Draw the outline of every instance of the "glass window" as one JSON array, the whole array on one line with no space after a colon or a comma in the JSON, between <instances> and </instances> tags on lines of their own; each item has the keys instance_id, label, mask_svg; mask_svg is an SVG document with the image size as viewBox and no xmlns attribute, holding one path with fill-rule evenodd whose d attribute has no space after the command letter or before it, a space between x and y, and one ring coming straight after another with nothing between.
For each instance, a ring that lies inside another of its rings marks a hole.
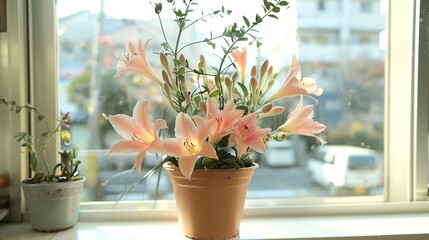
<instances>
[{"instance_id":1,"label":"glass window","mask_svg":"<svg viewBox=\"0 0 429 240\"><path fill-rule=\"evenodd\" d=\"M99 201L116 200L123 196L125 186L131 186L141 178L136 172L120 175L105 185L107 180L131 168L135 155L106 155L110 146L120 139L107 121L102 117L102 112L108 115L120 113L130 115L135 102L146 97L151 101L151 111L155 118L165 118L172 129L174 125L174 113L168 109L162 90L155 85L138 76L128 76L118 79L114 77L117 60L126 52L126 42L151 38L147 52L148 56L160 51L163 40L160 35L158 21L150 3L142 1L126 1L131 8L127 8L113 0L89 1L77 1L57 0L59 53L59 94L60 111L70 111L74 115L71 130L72 141L79 146L87 180L84 201ZM361 21L353 14L353 8L337 10L338 14L311 16L319 19L318 24L308 24L310 16L296 14L296 10L305 11L306 4L300 7L300 1L296 1L278 20L285 26L290 26L279 31L271 21L261 26L259 36L264 44L258 49L249 46L250 54L255 60L252 64L257 64L267 57L280 73L279 79L285 76L290 63L291 52L297 53L303 75L315 78L324 90L315 108L317 120L328 126L324 134L329 144L351 145L374 150L383 155L384 97L384 50L379 44L380 40L351 42L356 26L352 23ZM308 159L318 144L311 138L292 136L281 145L267 145L267 155L257 154L253 157L261 166L256 172L248 191L248 198L289 198L333 196L331 189L319 186L309 179ZM130 200L153 199L170 199L174 197L165 174L161 174L158 192L155 197L156 178L140 184L128 192L124 199ZM358 25L360 30L364 29L365 35L376 39L384 29L384 16L373 12L372 21ZM216 29L207 27L203 22L194 26L185 37L193 41L202 39ZM205 52L210 56L210 48L198 45L186 54L189 59L199 57L194 53ZM148 154L142 167L144 173L158 161L157 156ZM174 24L167 16L164 22L168 35L173 34ZM263 122L265 126L274 128L282 124L281 118ZM152 66L160 68L156 54L149 58ZM241 19L242 14L238 3L230 6ZM368 191L369 195L383 195L383 186L376 191ZM290 106L292 102L284 101L281 105ZM298 41L305 38L309 41ZM259 4L254 5L258 10Z\"/></svg>"},{"instance_id":2,"label":"glass window","mask_svg":"<svg viewBox=\"0 0 429 240\"><path fill-rule=\"evenodd\" d=\"M362 1L360 5L360 8L361 12L371 12L372 10L372 2L366 1Z\"/></svg>"},{"instance_id":3,"label":"glass window","mask_svg":"<svg viewBox=\"0 0 429 240\"><path fill-rule=\"evenodd\" d=\"M354 155L349 157L349 163L348 168L351 170L371 170L376 169L376 158L373 156L358 155Z\"/></svg>"},{"instance_id":4,"label":"glass window","mask_svg":"<svg viewBox=\"0 0 429 240\"><path fill-rule=\"evenodd\" d=\"M320 11L324 11L325 9L325 0L319 0L318 3L318 10Z\"/></svg>"}]
</instances>

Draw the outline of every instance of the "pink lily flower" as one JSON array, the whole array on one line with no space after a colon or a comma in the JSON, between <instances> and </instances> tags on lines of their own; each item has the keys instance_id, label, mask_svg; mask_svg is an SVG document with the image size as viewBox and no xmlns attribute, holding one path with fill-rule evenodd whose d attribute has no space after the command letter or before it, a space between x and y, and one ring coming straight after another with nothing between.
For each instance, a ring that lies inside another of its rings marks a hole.
<instances>
[{"instance_id":1,"label":"pink lily flower","mask_svg":"<svg viewBox=\"0 0 429 240\"><path fill-rule=\"evenodd\" d=\"M296 134L315 137L319 141L323 144L325 143L325 140L320 137L315 135L316 133L320 133L326 129L326 126L320 123L313 120L314 114L314 105L308 105L303 107L303 99L302 95L299 101L295 110L289 114L287 121L281 126L276 130L280 132L280 137L286 137L292 134Z\"/></svg>"},{"instance_id":2,"label":"pink lily flower","mask_svg":"<svg viewBox=\"0 0 429 240\"><path fill-rule=\"evenodd\" d=\"M164 154L178 158L179 167L183 175L188 179L190 179L194 169L194 166L199 156L203 156L215 159L218 159L216 152L212 144L208 143L206 139L209 135L208 129L211 129L214 122L214 120L206 120L201 122L196 126L191 118L191 117L181 111L176 118L175 129L175 138L165 140L163 143L164 149Z\"/></svg>"},{"instance_id":3,"label":"pink lily flower","mask_svg":"<svg viewBox=\"0 0 429 240\"><path fill-rule=\"evenodd\" d=\"M241 80L242 83L244 83L245 79L246 72L247 58L247 48L243 46L242 51L239 51L238 49L231 52L231 56L233 57L237 64L239 69Z\"/></svg>"},{"instance_id":4,"label":"pink lily flower","mask_svg":"<svg viewBox=\"0 0 429 240\"><path fill-rule=\"evenodd\" d=\"M323 91L323 89L318 87L317 84L317 82L312 78L307 77L303 77L300 82L300 87L306 89L309 94L313 94L317 96L318 96L322 95Z\"/></svg>"},{"instance_id":5,"label":"pink lily flower","mask_svg":"<svg viewBox=\"0 0 429 240\"><path fill-rule=\"evenodd\" d=\"M286 79L282 85L276 93L266 100L266 103L269 103L279 99L287 97L300 95L309 96L310 94L314 94L318 96L322 94L323 90L320 88L318 88L316 83L313 79L309 78L302 78L301 76L300 67L297 60L297 57L293 54L291 66L288 72Z\"/></svg>"},{"instance_id":6,"label":"pink lily flower","mask_svg":"<svg viewBox=\"0 0 429 240\"><path fill-rule=\"evenodd\" d=\"M229 134L234 125L243 114L245 110L236 109L233 100L229 100L225 105L223 111L219 110L218 106L213 98L209 98L206 104L206 108L207 112L206 115L206 119L214 119L215 121L214 127L210 130L209 141L211 143L215 143L223 137ZM204 121L204 119L198 116L193 117L197 123Z\"/></svg>"},{"instance_id":7,"label":"pink lily flower","mask_svg":"<svg viewBox=\"0 0 429 240\"><path fill-rule=\"evenodd\" d=\"M163 146L161 140L155 133L160 129L167 128L166 120L158 119L154 122L152 122L152 116L148 113L149 101L145 100L140 100L135 106L133 110L133 118L123 114L112 115L108 117L108 119L117 133L125 139L118 142L112 146L108 154L115 153L128 153L139 152L134 162L134 166L139 173L141 173L141 167L143 159L145 156L147 151L154 153L158 153L163 151Z\"/></svg>"},{"instance_id":8,"label":"pink lily flower","mask_svg":"<svg viewBox=\"0 0 429 240\"><path fill-rule=\"evenodd\" d=\"M141 38L137 46L130 42L128 42L128 53L121 57L117 64L117 71L114 77L118 77L127 72L130 72L140 74L144 77L153 81L162 87L162 82L158 76L150 65L147 58L146 52L147 46L150 40L149 38L143 46Z\"/></svg>"},{"instance_id":9,"label":"pink lily flower","mask_svg":"<svg viewBox=\"0 0 429 240\"><path fill-rule=\"evenodd\" d=\"M280 106L275 106L277 107L274 107L270 110L267 112L258 113L258 117L259 119L273 116L278 115L284 112L285 108Z\"/></svg>"},{"instance_id":10,"label":"pink lily flower","mask_svg":"<svg viewBox=\"0 0 429 240\"><path fill-rule=\"evenodd\" d=\"M265 149L264 138L272 129L266 128L262 129L257 126L257 113L255 112L245 116L237 121L231 133L230 144L232 145L237 144L237 148L238 154L237 156L242 156L246 152L247 148L249 148L262 153L265 153Z\"/></svg>"}]
</instances>

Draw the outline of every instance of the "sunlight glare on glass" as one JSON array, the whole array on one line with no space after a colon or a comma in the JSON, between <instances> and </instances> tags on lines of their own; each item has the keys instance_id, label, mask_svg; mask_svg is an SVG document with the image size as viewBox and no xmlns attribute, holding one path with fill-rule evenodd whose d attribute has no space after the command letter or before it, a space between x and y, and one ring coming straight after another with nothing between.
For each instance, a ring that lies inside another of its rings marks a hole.
<instances>
[{"instance_id":1,"label":"sunlight glare on glass","mask_svg":"<svg viewBox=\"0 0 429 240\"><path fill-rule=\"evenodd\" d=\"M257 56L270 56L270 61L272 65L277 66L289 65L289 58L285 59L284 55L290 56L291 53L297 53L296 33L297 29L297 14L295 6L295 0L289 1L291 7L280 14L278 20L268 18L258 30L259 32L258 36L264 43L258 50L248 52L251 59ZM107 18L125 19L131 19L147 21L157 17L149 1L133 0L123 0L119 1L115 0L76 0L72 1L68 0L57 0L57 14L59 19L79 12L88 11L92 14L98 14L100 11L101 2L103 2L103 9L104 13ZM224 8L234 10L231 16L226 15L222 18L216 19L216 25L211 22L200 22L196 27L197 31L206 36L212 32L213 34L222 32L227 24L232 22L243 23L242 16L247 16L250 20L249 12L257 12L261 15L264 15L260 3L249 4L248 0L221 0L219 1L199 1L197 6L193 6L194 10L193 14L196 16L204 11L206 11ZM161 18L172 18L174 17L168 6L166 1L161 1L165 6L161 14ZM59 29L58 35L60 36L67 30ZM277 28L281 25L281 29L273 30L273 28Z\"/></svg>"}]
</instances>

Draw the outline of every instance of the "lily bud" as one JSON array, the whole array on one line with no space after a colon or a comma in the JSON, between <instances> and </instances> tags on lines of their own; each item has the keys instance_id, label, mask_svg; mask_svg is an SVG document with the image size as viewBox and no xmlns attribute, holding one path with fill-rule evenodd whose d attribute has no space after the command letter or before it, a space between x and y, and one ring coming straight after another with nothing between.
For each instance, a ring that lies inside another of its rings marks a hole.
<instances>
[{"instance_id":1,"label":"lily bud","mask_svg":"<svg viewBox=\"0 0 429 240\"><path fill-rule=\"evenodd\" d=\"M277 73L276 72L273 76L273 80L276 80L279 74Z\"/></svg>"},{"instance_id":2,"label":"lily bud","mask_svg":"<svg viewBox=\"0 0 429 240\"><path fill-rule=\"evenodd\" d=\"M189 93L188 94L186 83L182 83L181 85L182 93L187 103L191 108L192 110L192 103Z\"/></svg>"},{"instance_id":3,"label":"lily bud","mask_svg":"<svg viewBox=\"0 0 429 240\"><path fill-rule=\"evenodd\" d=\"M234 94L239 96L239 98L243 98L243 96L239 90L238 91L237 87L234 87Z\"/></svg>"},{"instance_id":4,"label":"lily bud","mask_svg":"<svg viewBox=\"0 0 429 240\"><path fill-rule=\"evenodd\" d=\"M166 96L171 108L174 109L175 109L174 106L171 95L171 91L168 85L169 84L164 83L163 88L163 89L165 96Z\"/></svg>"},{"instance_id":5,"label":"lily bud","mask_svg":"<svg viewBox=\"0 0 429 240\"><path fill-rule=\"evenodd\" d=\"M255 104L256 104L257 100L258 100L257 91L258 83L255 77L252 77L250 83L252 91L252 103Z\"/></svg>"},{"instance_id":6,"label":"lily bud","mask_svg":"<svg viewBox=\"0 0 429 240\"><path fill-rule=\"evenodd\" d=\"M183 54L179 56L179 61L182 62L186 62L186 59Z\"/></svg>"},{"instance_id":7,"label":"lily bud","mask_svg":"<svg viewBox=\"0 0 429 240\"><path fill-rule=\"evenodd\" d=\"M251 70L251 77L255 77L257 73L257 69L256 66L253 66Z\"/></svg>"},{"instance_id":8,"label":"lily bud","mask_svg":"<svg viewBox=\"0 0 429 240\"><path fill-rule=\"evenodd\" d=\"M181 85L181 89L183 92L187 92L188 90L187 91L187 86L185 82L182 82Z\"/></svg>"},{"instance_id":9,"label":"lily bud","mask_svg":"<svg viewBox=\"0 0 429 240\"><path fill-rule=\"evenodd\" d=\"M232 77L233 85L235 85L236 81L238 78L238 72L237 71L233 73Z\"/></svg>"},{"instance_id":10,"label":"lily bud","mask_svg":"<svg viewBox=\"0 0 429 240\"><path fill-rule=\"evenodd\" d=\"M258 115L259 118L263 118L273 116L278 115L284 112L285 108L280 106L275 106L277 107L274 107L268 111L267 112L263 112L259 114Z\"/></svg>"},{"instance_id":11,"label":"lily bud","mask_svg":"<svg viewBox=\"0 0 429 240\"><path fill-rule=\"evenodd\" d=\"M200 55L200 60L198 64L198 68L203 69L205 69L206 68L205 63L205 59L203 55Z\"/></svg>"},{"instance_id":12,"label":"lily bud","mask_svg":"<svg viewBox=\"0 0 429 240\"><path fill-rule=\"evenodd\" d=\"M266 113L270 111L273 107L273 104L269 103L271 104L267 104L262 107L261 113Z\"/></svg>"},{"instance_id":13,"label":"lily bud","mask_svg":"<svg viewBox=\"0 0 429 240\"><path fill-rule=\"evenodd\" d=\"M260 68L259 77L259 78L261 82L266 73L268 69L269 65L269 61L268 59L266 60L261 64Z\"/></svg>"},{"instance_id":14,"label":"lily bud","mask_svg":"<svg viewBox=\"0 0 429 240\"><path fill-rule=\"evenodd\" d=\"M168 60L165 54L161 52L160 55L160 61L162 65L165 68L163 69L169 70L169 65Z\"/></svg>"},{"instance_id":15,"label":"lily bud","mask_svg":"<svg viewBox=\"0 0 429 240\"><path fill-rule=\"evenodd\" d=\"M206 102L202 101L200 101L199 106L202 112L204 112L206 114L207 113L207 109Z\"/></svg>"},{"instance_id":16,"label":"lily bud","mask_svg":"<svg viewBox=\"0 0 429 240\"><path fill-rule=\"evenodd\" d=\"M228 94L228 98L231 99L232 99L232 89L233 83L232 85L232 80L231 78L227 76L224 81L227 88Z\"/></svg>"},{"instance_id":17,"label":"lily bud","mask_svg":"<svg viewBox=\"0 0 429 240\"><path fill-rule=\"evenodd\" d=\"M256 91L257 87L258 87L258 83L255 77L252 77L250 83L252 90L252 91Z\"/></svg>"},{"instance_id":18,"label":"lily bud","mask_svg":"<svg viewBox=\"0 0 429 240\"><path fill-rule=\"evenodd\" d=\"M273 74L273 68L271 65L268 70L267 75L268 78L272 76L271 75Z\"/></svg>"},{"instance_id":19,"label":"lily bud","mask_svg":"<svg viewBox=\"0 0 429 240\"><path fill-rule=\"evenodd\" d=\"M170 77L167 72L163 69L162 72L162 77L166 84L168 84L168 87L172 89L174 89L173 84L172 85Z\"/></svg>"}]
</instances>

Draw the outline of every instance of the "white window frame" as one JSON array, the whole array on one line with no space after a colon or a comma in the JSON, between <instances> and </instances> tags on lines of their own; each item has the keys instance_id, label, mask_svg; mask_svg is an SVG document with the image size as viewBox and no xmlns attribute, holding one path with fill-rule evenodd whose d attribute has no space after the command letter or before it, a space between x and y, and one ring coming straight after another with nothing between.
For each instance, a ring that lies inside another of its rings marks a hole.
<instances>
[{"instance_id":1,"label":"white window frame","mask_svg":"<svg viewBox=\"0 0 429 240\"><path fill-rule=\"evenodd\" d=\"M388 41L386 52L385 117L385 192L383 200L372 197L352 198L329 198L319 199L317 203L309 201L302 204L301 200L247 200L244 216L274 216L342 214L417 212L429 212L427 184L428 176L428 115L427 111L428 99L426 92L429 83L417 74L418 50L418 25L419 0L412 1L389 1L386 22ZM58 69L55 5L55 0L34 1L20 0L8 1L8 33L0 33L0 63L1 71L0 87L0 95L17 99L22 103L31 102L43 111L48 119L55 121L57 114L57 89ZM147 218L175 218L174 202L169 201L158 201L156 210L147 208L151 203L134 203L120 202L120 208L112 209L112 203L101 202L83 203L80 218L85 220L101 220L106 218L120 220L129 220ZM26 161L16 161L16 156L21 152L14 141L5 141L1 148L5 153L6 170L10 171L12 178L10 195L12 200L10 215L11 221L20 221L22 212L25 212L24 201L19 182L28 174ZM24 115L17 121L0 111L0 126L8 123L8 129L0 127L0 131L5 139L12 139L16 129L26 129L26 120ZM50 155L55 160L57 149L53 149ZM17 79L17 81L8 81L8 79ZM27 48L26 38L29 42Z\"/></svg>"}]
</instances>

